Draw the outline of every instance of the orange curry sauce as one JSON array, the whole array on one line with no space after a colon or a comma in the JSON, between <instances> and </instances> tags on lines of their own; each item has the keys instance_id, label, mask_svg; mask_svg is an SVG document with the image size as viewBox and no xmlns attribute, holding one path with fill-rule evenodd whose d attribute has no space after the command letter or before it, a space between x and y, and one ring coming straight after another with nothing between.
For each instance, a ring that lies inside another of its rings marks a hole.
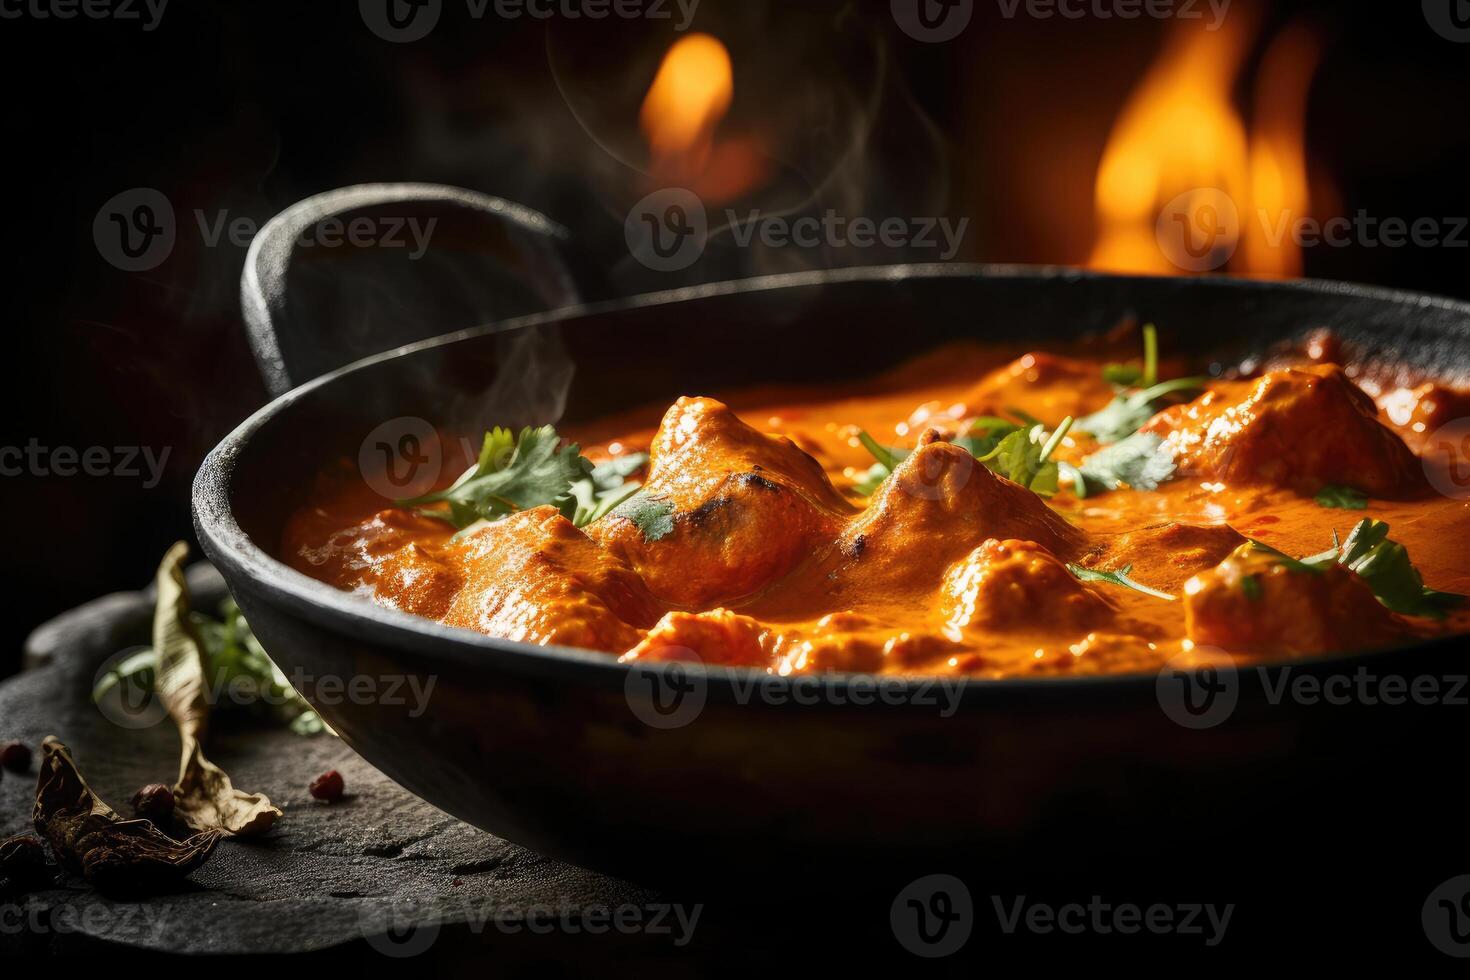
<instances>
[{"instance_id":1,"label":"orange curry sauce","mask_svg":"<svg viewBox=\"0 0 1470 980\"><path fill-rule=\"evenodd\" d=\"M449 525L392 507L367 487L354 459L330 463L285 532L282 554L297 570L390 607L509 640L601 650L624 659L679 658L761 667L778 673L842 670L894 674L1061 675L1153 670L1184 651L1218 647L1249 661L1391 646L1419 636L1470 631L1470 611L1458 609L1441 621L1395 615L1378 603L1364 581L1340 566L1305 575L1244 544L1251 537L1296 557L1321 553L1365 516L1387 522L1433 589L1470 592L1470 503L1434 491L1451 462L1428 436L1443 424L1470 414L1470 397L1429 382L1413 389L1381 384L1330 363L1320 343L1249 378L1213 382L1202 397L1165 408L1145 426L1175 452L1178 472L1155 491L1123 489L1078 500L1066 483L1050 501L998 476L947 440L976 416L1028 414L1051 426L1104 408L1117 392L1101 376L1102 358L1031 354L1018 358L976 345L949 346L858 387L733 391L726 399L683 397L657 422L661 406L564 432L595 462L646 449L653 459L642 477L646 494L673 505L673 531L651 542L628 518L613 514L579 530L550 507L524 511L453 541ZM917 448L869 500L852 489L873 461L855 437L864 429L886 444ZM1177 597L1172 602L1107 583L1078 581L1066 564L1105 571L1131 566L1132 579ZM1371 497L1366 512L1325 508L1313 499L1322 486L1354 486ZM1055 457L1075 463L1099 448L1091 437L1074 431Z\"/></svg>"}]
</instances>

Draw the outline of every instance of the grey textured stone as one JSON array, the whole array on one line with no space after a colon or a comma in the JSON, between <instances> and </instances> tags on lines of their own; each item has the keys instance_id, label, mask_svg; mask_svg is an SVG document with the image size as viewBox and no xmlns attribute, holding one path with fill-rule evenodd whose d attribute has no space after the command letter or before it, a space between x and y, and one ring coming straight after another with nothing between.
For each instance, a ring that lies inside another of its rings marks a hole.
<instances>
[{"instance_id":1,"label":"grey textured stone","mask_svg":"<svg viewBox=\"0 0 1470 980\"><path fill-rule=\"evenodd\" d=\"M209 743L210 756L230 773L237 787L267 793L286 813L267 837L254 841L226 840L183 890L137 902L116 902L100 896L80 881L67 881L23 897L0 897L8 922L0 934L0 948L52 949L99 943L173 952L300 952L326 949L384 933L388 927L418 926L418 942L437 942L442 931L494 932L496 918L514 922L529 909L572 910L656 903L656 896L634 886L551 861L457 821L398 787L331 736L301 737L283 729L216 725ZM89 695L98 666L124 646L146 642L152 599L142 592L108 596L38 629L27 646L28 671L0 685L0 740L20 739L38 750L43 737L54 734L70 746L89 783L122 813L135 790L150 782L171 783L176 773L179 740L169 721L140 731L118 728L92 704ZM36 762L29 777L7 772L0 776L0 837L31 831ZM332 806L312 800L306 788L315 775L334 768L343 773L347 798ZM199 609L211 608L224 593L211 568L190 570Z\"/></svg>"}]
</instances>

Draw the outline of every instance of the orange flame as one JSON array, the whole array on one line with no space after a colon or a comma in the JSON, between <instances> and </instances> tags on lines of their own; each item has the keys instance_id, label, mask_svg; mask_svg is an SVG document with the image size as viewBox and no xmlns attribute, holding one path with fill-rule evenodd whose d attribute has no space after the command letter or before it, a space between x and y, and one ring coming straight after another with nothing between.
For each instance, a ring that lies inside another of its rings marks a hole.
<instances>
[{"instance_id":1,"label":"orange flame","mask_svg":"<svg viewBox=\"0 0 1470 980\"><path fill-rule=\"evenodd\" d=\"M644 100L639 121L652 151L655 172L675 178L697 174L708 165L716 129L730 108L734 96L733 70L729 53L722 43L711 35L695 33L680 39L667 53Z\"/></svg>"},{"instance_id":2,"label":"orange flame","mask_svg":"<svg viewBox=\"0 0 1470 980\"><path fill-rule=\"evenodd\" d=\"M763 140L752 136L715 137L734 100L733 66L729 52L719 40L707 34L694 34L678 39L665 56L645 98L640 113L640 124L651 150L651 179L659 186L684 186L712 204L732 200L765 180L770 166Z\"/></svg>"},{"instance_id":3,"label":"orange flame","mask_svg":"<svg viewBox=\"0 0 1470 980\"><path fill-rule=\"evenodd\" d=\"M1232 269L1275 277L1301 275L1301 256L1289 232L1276 239L1283 218L1305 218L1309 204L1304 139L1307 93L1322 51L1316 32L1302 26L1286 32L1269 48L1256 88L1255 124L1249 136L1231 97L1255 29L1244 17L1233 17L1214 33L1183 23L1172 33L1160 57L1131 96L1109 138L1096 179L1095 196L1098 236L1088 264L1112 271L1147 274L1180 274L1216 267L1199 253L1200 265L1188 269L1164 246L1160 215L1178 218L1188 233L1209 231L1214 253L1226 257L1241 249Z\"/></svg>"},{"instance_id":4,"label":"orange flame","mask_svg":"<svg viewBox=\"0 0 1470 980\"><path fill-rule=\"evenodd\" d=\"M1309 215L1311 202L1304 135L1308 94L1323 53L1322 37L1314 30L1301 24L1292 26L1275 39L1265 55L1257 82L1251 148L1251 198L1257 209L1256 219L1246 225L1243 256L1246 268L1252 273L1280 277L1302 276L1302 252L1290 234L1289 222Z\"/></svg>"},{"instance_id":5,"label":"orange flame","mask_svg":"<svg viewBox=\"0 0 1470 980\"><path fill-rule=\"evenodd\" d=\"M1179 273L1156 240L1156 220L1168 202L1198 188L1216 188L1233 197L1246 190L1247 156L1245 129L1230 103L1230 94L1250 39L1240 19L1231 18L1216 32L1177 28L1159 58L1125 106L1106 147L1097 177L1095 195L1100 233L1089 264L1113 271L1152 274Z\"/></svg>"}]
</instances>

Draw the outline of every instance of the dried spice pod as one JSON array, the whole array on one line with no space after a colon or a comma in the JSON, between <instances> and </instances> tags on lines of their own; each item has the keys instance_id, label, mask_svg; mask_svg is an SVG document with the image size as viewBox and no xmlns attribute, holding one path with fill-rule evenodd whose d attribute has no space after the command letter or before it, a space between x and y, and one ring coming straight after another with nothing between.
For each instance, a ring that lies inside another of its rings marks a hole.
<instances>
[{"instance_id":1,"label":"dried spice pod","mask_svg":"<svg viewBox=\"0 0 1470 980\"><path fill-rule=\"evenodd\" d=\"M200 833L182 842L171 839L148 820L125 820L95 795L84 780L66 746L52 736L43 741L41 768L34 816L36 829L50 844L64 870L80 875L102 892L127 895L154 892L175 886L209 858L222 834L215 831Z\"/></svg>"},{"instance_id":2,"label":"dried spice pod","mask_svg":"<svg viewBox=\"0 0 1470 980\"><path fill-rule=\"evenodd\" d=\"M48 881L52 876L44 845L40 839L27 835L18 835L0 842L0 877L6 880L12 887L27 888Z\"/></svg>"}]
</instances>

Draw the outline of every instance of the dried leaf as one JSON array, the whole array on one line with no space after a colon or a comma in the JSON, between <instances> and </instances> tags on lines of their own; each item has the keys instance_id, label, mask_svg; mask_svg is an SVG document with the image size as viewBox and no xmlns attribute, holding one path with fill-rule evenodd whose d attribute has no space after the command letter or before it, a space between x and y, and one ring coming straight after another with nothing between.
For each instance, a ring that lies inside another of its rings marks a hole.
<instances>
[{"instance_id":1,"label":"dried leaf","mask_svg":"<svg viewBox=\"0 0 1470 980\"><path fill-rule=\"evenodd\" d=\"M228 775L207 759L202 748L209 717L201 643L189 614L189 597L183 570L188 545L180 541L167 552L157 574L157 599L153 629L153 647L158 656L155 691L179 729L182 745L179 777L174 789L177 815L192 828L200 831L219 830L231 835L258 835L266 832L282 814L265 795L235 790Z\"/></svg>"},{"instance_id":2,"label":"dried leaf","mask_svg":"<svg viewBox=\"0 0 1470 980\"><path fill-rule=\"evenodd\" d=\"M63 869L83 877L101 891L116 894L135 894L174 887L209 858L222 833L208 830L179 843L146 820L125 820L94 794L81 775L67 747L54 737L48 737L42 744L42 758L34 816L36 829L49 843Z\"/></svg>"}]
</instances>

